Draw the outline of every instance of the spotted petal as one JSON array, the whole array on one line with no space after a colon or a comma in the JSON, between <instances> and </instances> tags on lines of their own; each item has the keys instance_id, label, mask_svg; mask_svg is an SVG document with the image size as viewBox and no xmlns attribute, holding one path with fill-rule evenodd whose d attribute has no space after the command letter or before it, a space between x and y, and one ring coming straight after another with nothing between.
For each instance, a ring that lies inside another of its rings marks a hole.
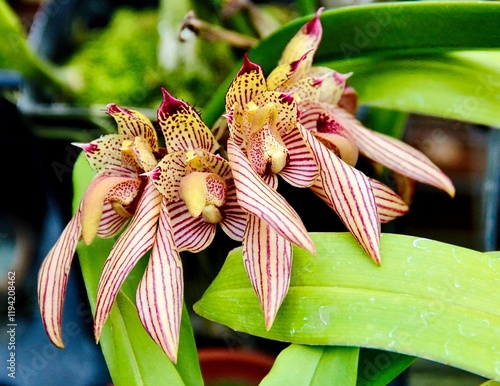
<instances>
[{"instance_id":1,"label":"spotted petal","mask_svg":"<svg viewBox=\"0 0 500 386\"><path fill-rule=\"evenodd\" d=\"M226 112L229 112L232 108L236 101L240 106L244 107L254 96L267 91L266 80L262 68L258 65L250 61L247 53L245 53L242 66L241 68L233 80L226 94L225 104L226 106Z\"/></svg>"},{"instance_id":2,"label":"spotted petal","mask_svg":"<svg viewBox=\"0 0 500 386\"><path fill-rule=\"evenodd\" d=\"M107 113L114 118L118 126L118 133L124 135L128 138L131 139L135 137L141 137L147 142L152 150L156 152L158 151L158 140L156 132L152 123L145 115L138 111L125 109L113 103L107 105Z\"/></svg>"},{"instance_id":3,"label":"spotted petal","mask_svg":"<svg viewBox=\"0 0 500 386\"><path fill-rule=\"evenodd\" d=\"M291 242L309 251L310 253L315 254L315 248L299 216L295 211L280 194L267 185L263 180L254 170L241 150L232 140L228 140L228 152L229 162L233 172L234 181L237 191L238 201L242 208L251 214L265 221L278 233Z\"/></svg>"},{"instance_id":4,"label":"spotted petal","mask_svg":"<svg viewBox=\"0 0 500 386\"><path fill-rule=\"evenodd\" d=\"M407 176L415 180L438 188L443 190L453 197L455 193L455 187L449 178L421 152L400 140L365 128L362 124L351 115L341 108L334 108L333 113L342 123L346 127L351 131L362 154L394 171Z\"/></svg>"},{"instance_id":5,"label":"spotted petal","mask_svg":"<svg viewBox=\"0 0 500 386\"><path fill-rule=\"evenodd\" d=\"M265 324L267 331L271 328L277 313L288 291L289 285L292 260L292 244L286 239L276 232L263 220L252 215L248 215L248 222L243 241L243 257L245 267L251 282L258 297L264 314Z\"/></svg>"},{"instance_id":6,"label":"spotted petal","mask_svg":"<svg viewBox=\"0 0 500 386\"><path fill-rule=\"evenodd\" d=\"M181 259L175 245L173 233L166 205L166 199L163 198L156 240L153 245L151 255L143 277L137 289L136 298L137 310L142 323L152 338L165 352L172 362L176 363L178 350L183 298L183 273Z\"/></svg>"},{"instance_id":7,"label":"spotted petal","mask_svg":"<svg viewBox=\"0 0 500 386\"><path fill-rule=\"evenodd\" d=\"M103 327L111 309L113 303L120 288L130 271L144 254L151 249L155 239L162 195L156 189L150 181L146 187L142 195L135 213L130 224L116 242L106 261L99 281L97 293L96 309L94 321L94 332L96 341L98 341Z\"/></svg>"},{"instance_id":8,"label":"spotted petal","mask_svg":"<svg viewBox=\"0 0 500 386\"><path fill-rule=\"evenodd\" d=\"M310 144L317 158L317 162L320 166L320 176L311 189L321 197L326 196L333 208L347 228L367 253L376 263L380 265L380 222L373 192L368 178L361 172L345 163L316 139L311 133L307 132Z\"/></svg>"},{"instance_id":9,"label":"spotted petal","mask_svg":"<svg viewBox=\"0 0 500 386\"><path fill-rule=\"evenodd\" d=\"M309 54L312 55L312 51L305 53L297 60L290 62L286 62L277 66L267 77L266 82L268 90L275 90L289 80Z\"/></svg>"},{"instance_id":10,"label":"spotted petal","mask_svg":"<svg viewBox=\"0 0 500 386\"><path fill-rule=\"evenodd\" d=\"M51 342L56 346L60 348L64 348L61 326L62 320L63 304L66 293L69 273L75 250L81 234L81 204L78 210L63 231L61 235L44 260L40 268L38 276L38 300L42 321L46 332Z\"/></svg>"},{"instance_id":11,"label":"spotted petal","mask_svg":"<svg viewBox=\"0 0 500 386\"><path fill-rule=\"evenodd\" d=\"M158 122L165 138L165 146L168 153L179 151L193 150L197 148L203 149L209 152L213 152L219 148L219 145L208 127L204 123L196 110L186 102L175 98L162 87L163 97L163 101L158 110Z\"/></svg>"},{"instance_id":12,"label":"spotted petal","mask_svg":"<svg viewBox=\"0 0 500 386\"><path fill-rule=\"evenodd\" d=\"M122 167L122 155L121 150L123 142L128 138L124 135L118 134L108 134L88 143L73 143L73 145L80 147L84 152L84 154L91 167L95 172L99 172L107 170L112 170Z\"/></svg>"}]
</instances>

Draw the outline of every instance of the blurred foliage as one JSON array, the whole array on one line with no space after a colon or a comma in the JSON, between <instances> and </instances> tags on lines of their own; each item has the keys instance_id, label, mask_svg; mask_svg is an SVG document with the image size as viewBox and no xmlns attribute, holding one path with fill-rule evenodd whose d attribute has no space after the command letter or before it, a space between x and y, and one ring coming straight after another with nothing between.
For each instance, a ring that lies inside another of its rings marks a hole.
<instances>
[{"instance_id":1,"label":"blurred foliage","mask_svg":"<svg viewBox=\"0 0 500 386\"><path fill-rule=\"evenodd\" d=\"M149 8L143 10L131 9L124 7L117 10L107 27L100 29L93 29L81 32L82 36L78 40L83 41L82 45L71 55L63 66L72 85L78 90L76 103L81 105L104 104L113 102L126 106L135 106L157 108L161 101L160 85L166 87L179 98L203 104L209 99L213 91L220 83L234 66L234 60L229 47L223 43L199 41L197 48L199 57L203 59L203 69L194 71L183 71L182 66L189 66L188 62L180 64L181 68L170 70L163 68L158 59L158 48L160 40L158 25L160 21L158 10ZM172 51L172 55L179 54Z\"/></svg>"}]
</instances>

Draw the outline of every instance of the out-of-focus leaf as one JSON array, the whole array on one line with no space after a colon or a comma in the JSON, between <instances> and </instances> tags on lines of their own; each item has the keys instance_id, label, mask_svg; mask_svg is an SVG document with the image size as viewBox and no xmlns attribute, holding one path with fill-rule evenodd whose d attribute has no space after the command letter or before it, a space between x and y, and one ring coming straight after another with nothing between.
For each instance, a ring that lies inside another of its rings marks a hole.
<instances>
[{"instance_id":1,"label":"out-of-focus leaf","mask_svg":"<svg viewBox=\"0 0 500 386\"><path fill-rule=\"evenodd\" d=\"M129 275L118 294L117 298L101 335L100 342L108 367L115 385L143 385L163 384L167 381L169 385L189 385L196 386L203 385L192 328L186 308L184 307L182 318L180 343L177 366L173 364L161 349L149 336L140 322L134 302L136 289L144 271L147 261L147 257L143 257ZM95 307L97 292L97 287L103 264L114 243L115 239L102 239L96 238L90 246L79 244L78 253L81 267L92 311L95 312ZM94 174L82 153L77 159L74 170L74 204L78 204Z\"/></svg>"},{"instance_id":2,"label":"out-of-focus leaf","mask_svg":"<svg viewBox=\"0 0 500 386\"><path fill-rule=\"evenodd\" d=\"M500 259L480 252L431 240L400 235L382 234L381 241L382 266L378 267L366 257L361 248L348 233L314 233L310 234L316 246L317 256L312 256L299 248L295 248L290 288L271 329L266 333L261 309L244 269L240 249L236 249L229 254L218 276L195 307L195 311L204 317L243 332L271 339L303 344L334 345L346 345L380 349L429 359L469 371L493 379L500 379L500 353L497 349L500 326L500 299L494 295L500 281Z\"/></svg>"},{"instance_id":3,"label":"out-of-focus leaf","mask_svg":"<svg viewBox=\"0 0 500 386\"><path fill-rule=\"evenodd\" d=\"M329 64L339 71L355 71L350 80L358 89L361 101L385 108L416 112L486 124L498 122L496 108L492 110L492 104L498 97L500 82L500 70L490 55L496 55L500 47L498 36L499 31L500 3L490 2L396 2L344 7L324 11L321 17L323 29L323 38L315 57L315 65ZM262 66L267 74L275 67L285 45L296 32L312 16L307 16L288 24L265 39L249 53L250 59ZM204 110L204 120L211 126L224 111L223 97L239 66L233 72L219 88ZM466 56L445 56L449 53L472 50L476 51ZM402 73L412 75L411 87L406 88ZM394 81L387 81L395 68ZM410 63L411 69L404 69L402 65ZM473 101L476 106L479 101L480 107L470 107ZM440 98L444 98L442 102L434 105ZM472 78L472 84L464 84ZM467 71L477 71L473 75Z\"/></svg>"},{"instance_id":4,"label":"out-of-focus leaf","mask_svg":"<svg viewBox=\"0 0 500 386\"><path fill-rule=\"evenodd\" d=\"M357 369L359 348L351 347L329 346L308 346L292 344L281 352L278 356L270 372L263 380L259 386L287 385L302 386L314 386L331 385L356 386Z\"/></svg>"},{"instance_id":5,"label":"out-of-focus leaf","mask_svg":"<svg viewBox=\"0 0 500 386\"><path fill-rule=\"evenodd\" d=\"M19 19L9 5L5 0L0 0L0 36L2 36L2 43L0 46L0 70L13 70L17 71L27 80L45 85L66 93L69 95L70 91L66 83L65 84L51 65L35 55L29 47L27 43L27 38Z\"/></svg>"}]
</instances>

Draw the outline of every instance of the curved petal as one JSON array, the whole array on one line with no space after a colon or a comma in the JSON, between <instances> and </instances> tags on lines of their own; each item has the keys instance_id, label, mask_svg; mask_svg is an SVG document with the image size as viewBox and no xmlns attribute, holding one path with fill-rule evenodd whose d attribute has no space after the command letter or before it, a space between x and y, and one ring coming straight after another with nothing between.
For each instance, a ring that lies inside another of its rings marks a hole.
<instances>
[{"instance_id":1,"label":"curved petal","mask_svg":"<svg viewBox=\"0 0 500 386\"><path fill-rule=\"evenodd\" d=\"M235 103L236 102L243 107L255 96L263 92L267 91L266 80L262 68L258 65L250 61L248 57L248 53L245 53L244 56L242 66L232 82L226 94L225 102L226 108L226 112L230 111Z\"/></svg>"},{"instance_id":2,"label":"curved petal","mask_svg":"<svg viewBox=\"0 0 500 386\"><path fill-rule=\"evenodd\" d=\"M125 109L113 103L106 105L107 113L114 118L118 126L118 133L124 135L130 139L136 137L140 137L147 141L150 147L154 152L158 152L158 140L155 128L149 119L145 115L138 111Z\"/></svg>"},{"instance_id":3,"label":"curved petal","mask_svg":"<svg viewBox=\"0 0 500 386\"><path fill-rule=\"evenodd\" d=\"M75 250L81 234L81 204L78 210L63 231L61 235L44 260L40 268L38 275L38 300L42 321L46 332L51 342L56 346L60 348L64 348L61 326L62 320L63 305L67 287L69 273Z\"/></svg>"},{"instance_id":4,"label":"curved petal","mask_svg":"<svg viewBox=\"0 0 500 386\"><path fill-rule=\"evenodd\" d=\"M109 134L101 137L88 143L72 143L73 145L81 148L84 152L84 154L91 168L96 172L100 172L106 170L112 170L122 167L122 154L121 150L123 142L128 138L124 135L118 134Z\"/></svg>"},{"instance_id":5,"label":"curved petal","mask_svg":"<svg viewBox=\"0 0 500 386\"><path fill-rule=\"evenodd\" d=\"M277 313L288 291L289 286L292 261L292 244L273 230L266 222L259 218L252 215L248 215L248 222L243 241L243 257L245 267L251 282L258 297L264 314L265 324L267 331L271 328Z\"/></svg>"},{"instance_id":6,"label":"curved petal","mask_svg":"<svg viewBox=\"0 0 500 386\"><path fill-rule=\"evenodd\" d=\"M297 103L292 94L273 91L261 93L252 98L252 102L253 102L262 109L267 105L274 105L276 108L277 117L276 124L276 128L279 134L283 135L291 131L295 130L298 119L298 112ZM251 126L255 126L254 121Z\"/></svg>"},{"instance_id":7,"label":"curved petal","mask_svg":"<svg viewBox=\"0 0 500 386\"><path fill-rule=\"evenodd\" d=\"M244 210L253 215L260 218L265 221L278 233L293 243L309 251L310 253L315 254L315 247L307 232L299 216L295 211L280 194L267 185L259 175L257 175L241 150L234 144L232 140L228 140L228 152L229 162L232 169L234 181L237 191L238 202Z\"/></svg>"},{"instance_id":8,"label":"curved petal","mask_svg":"<svg viewBox=\"0 0 500 386\"><path fill-rule=\"evenodd\" d=\"M237 192L232 179L228 186L228 192L226 196L226 203L220 208L223 215L223 219L220 223L221 227L228 236L234 240L241 241L243 237L246 226L247 218L247 213L242 209L237 200Z\"/></svg>"},{"instance_id":9,"label":"curved petal","mask_svg":"<svg viewBox=\"0 0 500 386\"><path fill-rule=\"evenodd\" d=\"M373 192L368 178L361 172L342 161L308 132L307 133L310 144L317 158L320 169L320 176L311 189L320 197L326 196L331 205L352 235L375 262L380 265L380 222Z\"/></svg>"},{"instance_id":10,"label":"curved petal","mask_svg":"<svg viewBox=\"0 0 500 386\"><path fill-rule=\"evenodd\" d=\"M295 80L301 77L304 73L308 71L312 64L314 55L320 43L322 35L322 28L320 20L320 16L324 8L322 7L318 9L318 10L314 18L304 25L289 42L285 48L279 61L278 65L285 63L291 63L301 58L306 53L311 51L311 54L306 57L302 62L291 78L291 81Z\"/></svg>"},{"instance_id":11,"label":"curved petal","mask_svg":"<svg viewBox=\"0 0 500 386\"><path fill-rule=\"evenodd\" d=\"M111 309L112 305L121 286L130 271L136 263L145 253L151 249L155 239L162 195L156 189L150 181L146 187L142 195L135 213L130 224L114 245L104 265L102 273L99 281L97 293L96 308L94 320L94 332L96 341L98 341L103 327Z\"/></svg>"},{"instance_id":12,"label":"curved petal","mask_svg":"<svg viewBox=\"0 0 500 386\"><path fill-rule=\"evenodd\" d=\"M294 186L303 188L311 186L317 177L319 172L318 166L315 158L305 139L306 134L301 131L305 130L299 124L295 130L281 137L283 140L289 153L289 161L283 170L278 174L289 183Z\"/></svg>"},{"instance_id":13,"label":"curved petal","mask_svg":"<svg viewBox=\"0 0 500 386\"><path fill-rule=\"evenodd\" d=\"M266 82L268 90L275 90L289 80L309 54L314 54L310 51L305 53L298 59L294 61L290 62L286 62L277 66L267 77Z\"/></svg>"},{"instance_id":14,"label":"curved petal","mask_svg":"<svg viewBox=\"0 0 500 386\"><path fill-rule=\"evenodd\" d=\"M178 201L167 205L175 240L175 244L179 251L189 251L195 253L201 251L210 245L215 235L216 229L216 224L212 224L205 221L202 215L196 217L192 217L188 209L183 201Z\"/></svg>"},{"instance_id":15,"label":"curved petal","mask_svg":"<svg viewBox=\"0 0 500 386\"><path fill-rule=\"evenodd\" d=\"M366 128L357 120L351 115L341 108L336 108L332 110L336 118L340 120L342 124L350 130L354 137L361 153L367 157L385 166L390 169L407 176L415 180L435 187L443 190L453 197L455 193L455 188L451 180L421 152L400 140L374 131Z\"/></svg>"},{"instance_id":16,"label":"curved petal","mask_svg":"<svg viewBox=\"0 0 500 386\"><path fill-rule=\"evenodd\" d=\"M172 96L162 87L163 101L158 110L158 122L165 138L165 146L168 153L179 151L193 150L198 148L203 149L209 152L213 152L220 147L209 128L204 123L196 110L187 103Z\"/></svg>"},{"instance_id":17,"label":"curved petal","mask_svg":"<svg viewBox=\"0 0 500 386\"><path fill-rule=\"evenodd\" d=\"M187 164L187 158L184 151L179 151L167 154L150 173L144 173L149 176L158 190L164 196L171 202L176 201L180 199L179 190L181 180L187 173L188 175L190 169Z\"/></svg>"},{"instance_id":18,"label":"curved petal","mask_svg":"<svg viewBox=\"0 0 500 386\"><path fill-rule=\"evenodd\" d=\"M179 341L183 299L183 272L181 258L176 248L165 199L163 198L156 240L153 245L151 255L143 277L137 289L136 298L137 310L142 323L151 337L163 350L172 362L176 363Z\"/></svg>"},{"instance_id":19,"label":"curved petal","mask_svg":"<svg viewBox=\"0 0 500 386\"><path fill-rule=\"evenodd\" d=\"M109 238L113 237L119 233L127 223L131 217L123 217L115 212L110 202L105 202L103 206L103 210L100 222L97 231L97 235L102 238Z\"/></svg>"},{"instance_id":20,"label":"curved petal","mask_svg":"<svg viewBox=\"0 0 500 386\"><path fill-rule=\"evenodd\" d=\"M109 192L119 184L123 184L129 187L129 189L122 189L121 194L129 190L137 189L136 183L137 179L133 178L117 177L105 174L98 174L91 182L88 187L82 200L81 212L82 236L84 241L87 245L91 244L97 232L102 214L104 202ZM116 190L115 193L120 194L120 190Z\"/></svg>"},{"instance_id":21,"label":"curved petal","mask_svg":"<svg viewBox=\"0 0 500 386\"><path fill-rule=\"evenodd\" d=\"M402 198L386 185L374 179L368 177L374 196L379 216L380 222L385 223L390 221L405 214L409 211L409 207L405 203Z\"/></svg>"}]
</instances>

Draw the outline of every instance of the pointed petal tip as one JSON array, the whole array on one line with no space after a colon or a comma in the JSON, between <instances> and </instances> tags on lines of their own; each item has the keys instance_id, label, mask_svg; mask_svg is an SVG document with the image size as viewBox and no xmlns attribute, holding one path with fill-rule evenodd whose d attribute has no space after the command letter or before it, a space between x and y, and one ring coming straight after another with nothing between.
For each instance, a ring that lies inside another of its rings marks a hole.
<instances>
[{"instance_id":1,"label":"pointed petal tip","mask_svg":"<svg viewBox=\"0 0 500 386\"><path fill-rule=\"evenodd\" d=\"M241 76L243 74L255 71L259 72L260 70L261 72L261 68L258 64L254 63L249 59L248 52L245 52L242 65L237 75L237 76Z\"/></svg>"},{"instance_id":2,"label":"pointed petal tip","mask_svg":"<svg viewBox=\"0 0 500 386\"><path fill-rule=\"evenodd\" d=\"M319 35L322 33L322 29L320 19L320 17L325 8L326 7L319 7L313 19L308 22L303 26L305 34L312 35Z\"/></svg>"},{"instance_id":3,"label":"pointed petal tip","mask_svg":"<svg viewBox=\"0 0 500 386\"><path fill-rule=\"evenodd\" d=\"M173 115L183 108L187 108L187 103L181 100L174 97L162 86L161 89L163 96L163 100L157 112L158 118L165 120L169 116Z\"/></svg>"}]
</instances>

